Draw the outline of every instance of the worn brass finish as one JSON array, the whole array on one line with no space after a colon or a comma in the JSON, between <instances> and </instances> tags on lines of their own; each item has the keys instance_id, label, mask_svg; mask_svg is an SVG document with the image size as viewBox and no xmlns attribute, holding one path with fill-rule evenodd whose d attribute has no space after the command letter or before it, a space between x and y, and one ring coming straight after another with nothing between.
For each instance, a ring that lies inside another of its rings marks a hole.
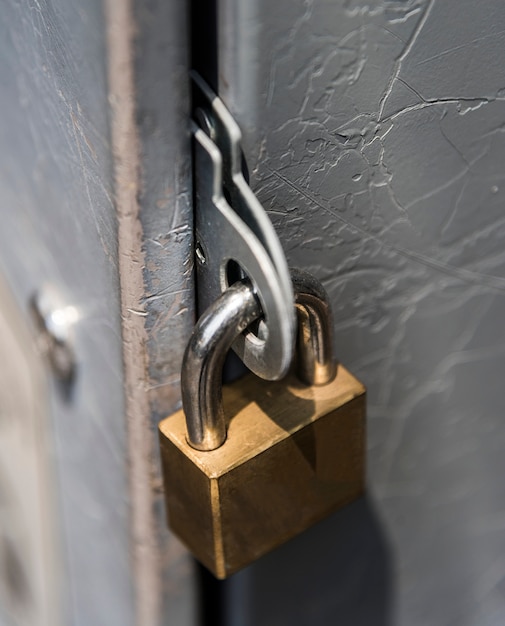
<instances>
[{"instance_id":1,"label":"worn brass finish","mask_svg":"<svg viewBox=\"0 0 505 626\"><path fill-rule=\"evenodd\" d=\"M198 451L187 444L185 418L182 410L160 422L160 437L169 525L201 562L219 578L224 578L242 568L357 497L363 492L365 479L365 387L340 365L336 378L325 386L305 386L292 375L280 382L266 382L251 375L223 389L225 413L229 421L227 441L215 451Z\"/></svg>"}]
</instances>

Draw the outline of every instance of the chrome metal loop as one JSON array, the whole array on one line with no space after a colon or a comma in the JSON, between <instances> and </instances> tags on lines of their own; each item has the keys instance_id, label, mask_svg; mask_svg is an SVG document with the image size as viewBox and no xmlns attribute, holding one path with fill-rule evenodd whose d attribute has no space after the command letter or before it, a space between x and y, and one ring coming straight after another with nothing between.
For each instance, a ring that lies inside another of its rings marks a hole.
<instances>
[{"instance_id":1,"label":"chrome metal loop","mask_svg":"<svg viewBox=\"0 0 505 626\"><path fill-rule=\"evenodd\" d=\"M184 354L181 379L183 408L186 416L188 444L199 450L212 450L221 446L226 438L226 425L222 402L222 368L226 354L234 341L250 324L262 315L262 310L251 283L235 283L224 292L207 310L197 323ZM300 379L307 384L321 385L329 382L335 377L336 367L333 357L331 311L325 290L315 278L304 272L292 271L298 321L297 372Z\"/></svg>"},{"instance_id":2,"label":"chrome metal loop","mask_svg":"<svg viewBox=\"0 0 505 626\"><path fill-rule=\"evenodd\" d=\"M333 325L331 308L327 294L322 284L309 273L292 269L291 274L295 296L295 305L297 310L298 330L296 349L296 371L299 379L309 385L323 385L332 381L336 374L336 362L333 356Z\"/></svg>"},{"instance_id":3,"label":"chrome metal loop","mask_svg":"<svg viewBox=\"0 0 505 626\"><path fill-rule=\"evenodd\" d=\"M222 370L225 357L233 342L242 331L261 315L261 308L250 284L236 283L229 288L210 306L197 323L184 354L181 381L183 406L186 417L188 443L193 447L200 450L212 450L221 446L226 438L226 427L222 403Z\"/></svg>"}]
</instances>

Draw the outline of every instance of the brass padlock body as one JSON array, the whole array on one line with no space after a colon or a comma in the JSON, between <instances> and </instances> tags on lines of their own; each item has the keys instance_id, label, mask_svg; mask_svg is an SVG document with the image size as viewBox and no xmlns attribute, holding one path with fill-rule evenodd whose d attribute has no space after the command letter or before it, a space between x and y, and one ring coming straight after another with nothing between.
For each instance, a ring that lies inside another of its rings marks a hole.
<instances>
[{"instance_id":1,"label":"brass padlock body","mask_svg":"<svg viewBox=\"0 0 505 626\"><path fill-rule=\"evenodd\" d=\"M226 415L230 417L227 441L214 451L198 451L187 444L185 415L182 410L160 422L160 437L168 520L170 526L200 561L219 578L224 578L246 566L362 494L365 482L365 387L339 364L336 379L324 386L305 386L292 375L280 382L267 382L250 375L222 389Z\"/></svg>"}]
</instances>

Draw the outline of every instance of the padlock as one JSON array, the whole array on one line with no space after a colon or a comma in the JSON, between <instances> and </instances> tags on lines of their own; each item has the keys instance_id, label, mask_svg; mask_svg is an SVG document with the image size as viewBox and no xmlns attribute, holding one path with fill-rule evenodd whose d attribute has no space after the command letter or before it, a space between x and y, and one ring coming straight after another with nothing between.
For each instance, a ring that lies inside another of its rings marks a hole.
<instances>
[{"instance_id":1,"label":"padlock","mask_svg":"<svg viewBox=\"0 0 505 626\"><path fill-rule=\"evenodd\" d=\"M298 273L293 280L298 314L297 372L280 381L264 381L251 374L222 388L221 379L224 357L233 340L261 315L261 309L251 284L240 283L233 284L199 320L185 353L181 379L184 409L163 420L159 426L166 504L169 525L201 563L221 579L239 570L361 495L365 484L365 387L341 365L336 366L332 358L331 319L326 295L319 282Z\"/></svg>"}]
</instances>

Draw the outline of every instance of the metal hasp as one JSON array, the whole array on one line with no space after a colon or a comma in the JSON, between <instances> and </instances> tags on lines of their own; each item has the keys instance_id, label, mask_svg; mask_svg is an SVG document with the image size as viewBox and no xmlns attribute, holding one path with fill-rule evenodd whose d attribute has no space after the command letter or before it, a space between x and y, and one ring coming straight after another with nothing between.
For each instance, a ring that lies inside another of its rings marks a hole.
<instances>
[{"instance_id":1,"label":"metal hasp","mask_svg":"<svg viewBox=\"0 0 505 626\"><path fill-rule=\"evenodd\" d=\"M261 305L262 318L254 330L238 336L231 346L249 369L262 378L276 381L285 375L291 363L294 349L296 325L292 284L283 251L274 229L266 213L247 183L242 172L241 132L225 106L196 73L192 73L195 116L203 128L193 125L194 147L195 215L197 278L199 306L205 310L239 277L250 279Z\"/></svg>"},{"instance_id":2,"label":"metal hasp","mask_svg":"<svg viewBox=\"0 0 505 626\"><path fill-rule=\"evenodd\" d=\"M188 443L197 450L213 450L221 446L226 439L226 426L222 398L222 368L226 354L235 338L250 324L261 315L261 309L251 284L245 283L236 283L224 292L205 312L196 325L185 352L182 368L181 381L183 407L186 418ZM332 324L331 311L326 292L320 283L311 274L293 270L293 280L298 321L297 364L297 376L308 385L325 385L335 378L336 366L332 346Z\"/></svg>"}]
</instances>

